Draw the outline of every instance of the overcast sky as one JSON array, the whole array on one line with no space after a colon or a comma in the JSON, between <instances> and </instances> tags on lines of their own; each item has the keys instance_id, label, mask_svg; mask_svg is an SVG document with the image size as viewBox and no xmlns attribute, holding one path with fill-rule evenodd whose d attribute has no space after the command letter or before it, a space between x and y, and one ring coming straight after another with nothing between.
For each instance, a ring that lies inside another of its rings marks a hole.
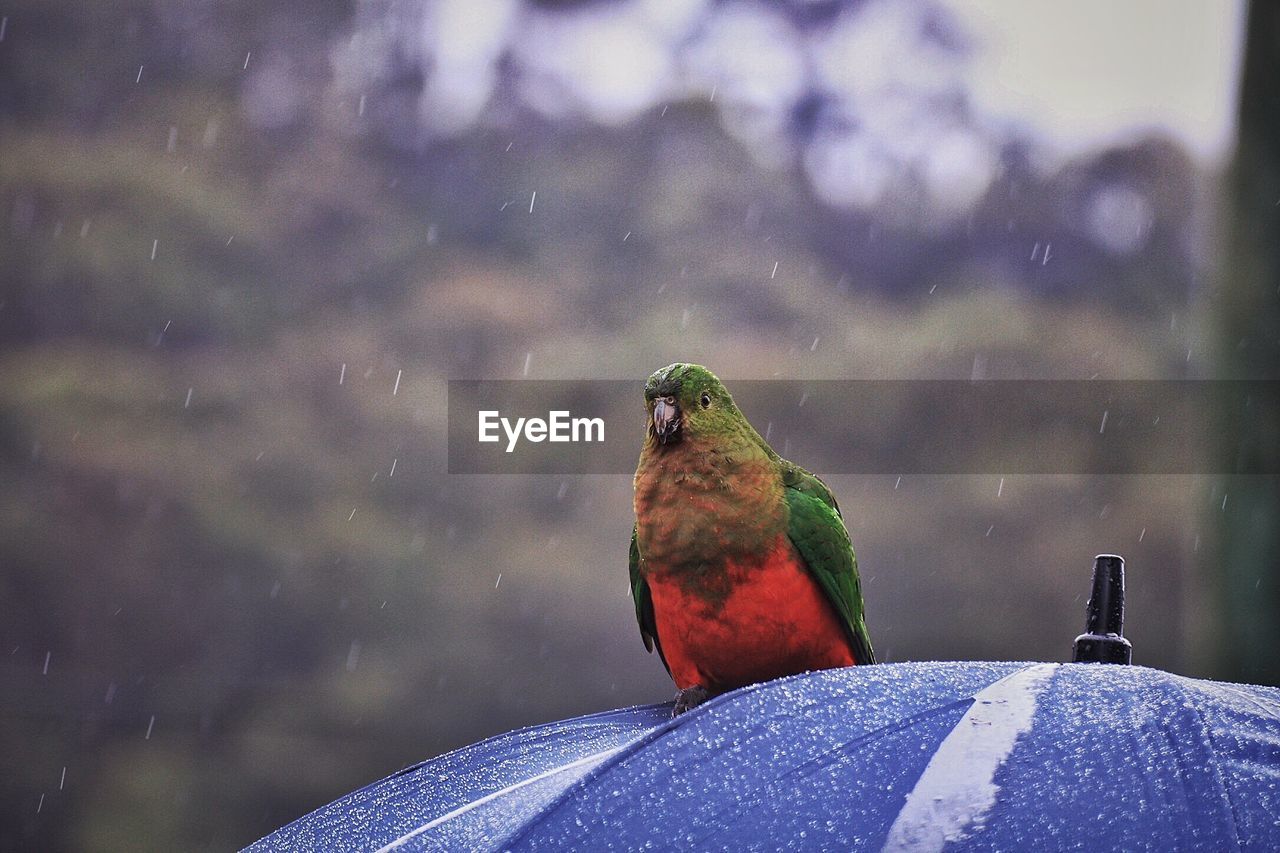
<instances>
[{"instance_id":1,"label":"overcast sky","mask_svg":"<svg viewBox=\"0 0 1280 853\"><path fill-rule=\"evenodd\" d=\"M1044 131L1043 136L1065 156L1113 141L1123 141L1153 127L1163 127L1177 136L1201 161L1213 166L1229 153L1234 140L1236 100L1244 21L1244 0L948 0L963 16L981 42L969 72L974 95L986 113L1016 117Z\"/></svg>"},{"instance_id":2,"label":"overcast sky","mask_svg":"<svg viewBox=\"0 0 1280 853\"><path fill-rule=\"evenodd\" d=\"M1218 168L1233 149L1244 0L873 0L848 6L824 28L800 28L779 7L749 0L719 4L706 0L631 0L555 12L517 0L361 0L353 32L334 53L335 76L355 104L395 88L407 61L424 75L416 132L425 138L463 134L482 121L511 121L511 112L491 109L503 72L520 103L554 121L579 117L619 126L670 103L696 99L713 100L723 126L764 165L800 162L815 192L830 205L872 210L889 203L906 211L922 200L943 222L964 214L983 196L1000 167L1001 147L1011 140L1028 140L1043 171L1052 172L1065 160L1162 133L1175 137L1205 168ZM969 51L957 50L936 31L938 3L950 4ZM813 91L822 94L821 109L808 132L797 132L797 106Z\"/></svg>"}]
</instances>

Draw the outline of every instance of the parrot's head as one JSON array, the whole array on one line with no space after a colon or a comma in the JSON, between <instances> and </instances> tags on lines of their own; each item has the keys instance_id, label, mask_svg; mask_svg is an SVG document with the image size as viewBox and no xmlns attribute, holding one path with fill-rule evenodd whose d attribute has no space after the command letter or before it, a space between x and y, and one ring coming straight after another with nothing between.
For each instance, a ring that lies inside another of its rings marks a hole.
<instances>
[{"instance_id":1,"label":"parrot's head","mask_svg":"<svg viewBox=\"0 0 1280 853\"><path fill-rule=\"evenodd\" d=\"M677 444L687 437L714 439L715 435L735 431L743 420L728 392L718 378L706 368L696 364L674 363L655 372L645 382L645 397L648 414L648 438L663 447Z\"/></svg>"}]
</instances>

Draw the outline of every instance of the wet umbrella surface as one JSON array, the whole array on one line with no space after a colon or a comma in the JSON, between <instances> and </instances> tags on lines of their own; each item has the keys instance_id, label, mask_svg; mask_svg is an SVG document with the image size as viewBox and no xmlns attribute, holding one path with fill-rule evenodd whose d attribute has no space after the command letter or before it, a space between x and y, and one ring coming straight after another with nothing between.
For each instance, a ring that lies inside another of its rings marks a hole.
<instances>
[{"instance_id":1,"label":"wet umbrella surface","mask_svg":"<svg viewBox=\"0 0 1280 853\"><path fill-rule=\"evenodd\" d=\"M1078 664L936 663L889 664L804 674L734 691L671 720L669 704L622 709L508 733L419 764L337 800L260 840L252 850L503 849L897 849L1280 850L1280 689L1201 681L1141 667Z\"/></svg>"}]
</instances>

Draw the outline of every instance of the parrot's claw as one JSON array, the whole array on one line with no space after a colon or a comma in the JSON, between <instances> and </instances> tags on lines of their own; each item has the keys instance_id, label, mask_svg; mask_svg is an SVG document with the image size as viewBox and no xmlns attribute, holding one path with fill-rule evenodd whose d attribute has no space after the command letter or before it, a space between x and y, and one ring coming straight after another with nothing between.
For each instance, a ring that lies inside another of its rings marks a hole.
<instances>
[{"instance_id":1,"label":"parrot's claw","mask_svg":"<svg viewBox=\"0 0 1280 853\"><path fill-rule=\"evenodd\" d=\"M711 697L710 692L699 684L691 687L680 690L676 696L672 716L676 717L701 704Z\"/></svg>"}]
</instances>

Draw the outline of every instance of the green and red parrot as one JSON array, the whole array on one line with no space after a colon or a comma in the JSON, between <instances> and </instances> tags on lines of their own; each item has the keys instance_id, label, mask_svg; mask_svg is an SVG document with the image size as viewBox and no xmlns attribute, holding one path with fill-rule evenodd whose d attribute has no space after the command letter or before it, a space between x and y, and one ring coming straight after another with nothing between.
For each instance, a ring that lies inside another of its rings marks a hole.
<instances>
[{"instance_id":1,"label":"green and red parrot","mask_svg":"<svg viewBox=\"0 0 1280 853\"><path fill-rule=\"evenodd\" d=\"M675 363L652 374L644 386L649 425L634 480L635 525L630 548L630 583L642 638L649 651L656 649L679 690L674 713L678 715L709 697L751 683L810 670L876 663L866 628L856 559L834 495L819 478L776 454L742 414L720 380L702 365Z\"/></svg>"}]
</instances>

